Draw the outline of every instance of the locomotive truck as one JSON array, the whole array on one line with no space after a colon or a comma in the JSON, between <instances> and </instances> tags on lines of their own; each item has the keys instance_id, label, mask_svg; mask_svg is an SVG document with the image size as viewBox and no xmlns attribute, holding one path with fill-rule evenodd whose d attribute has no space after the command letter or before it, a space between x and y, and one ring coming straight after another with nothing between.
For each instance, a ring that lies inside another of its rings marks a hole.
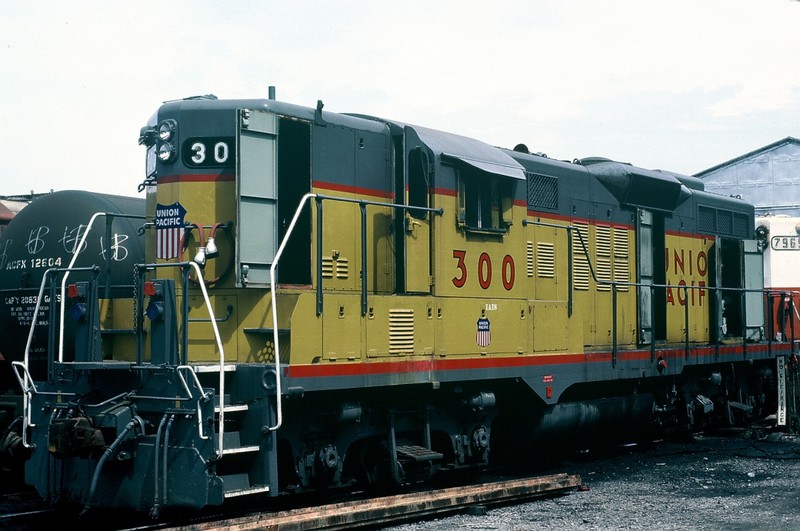
<instances>
[{"instance_id":1,"label":"locomotive truck","mask_svg":"<svg viewBox=\"0 0 800 531\"><path fill-rule=\"evenodd\" d=\"M714 424L735 424L781 411L781 372L794 351L794 337L776 337L765 308L761 246L754 235L754 207L743 200L706 193L699 179L600 158L565 161L530 152L524 144L505 150L472 138L373 116L335 113L269 98L222 100L207 95L163 103L139 133L146 153L145 259L127 271L134 284L128 299L133 321L130 335L105 337L104 299L94 276L77 278L73 263L48 269L62 286L46 375L34 375L27 353L12 367L26 398L22 440L30 453L25 480L51 501L151 512L223 504L224 500L415 483L441 473L537 460L537 448L647 435L654 430L691 429ZM66 321L75 330L68 341L60 331Z\"/></svg>"}]
</instances>

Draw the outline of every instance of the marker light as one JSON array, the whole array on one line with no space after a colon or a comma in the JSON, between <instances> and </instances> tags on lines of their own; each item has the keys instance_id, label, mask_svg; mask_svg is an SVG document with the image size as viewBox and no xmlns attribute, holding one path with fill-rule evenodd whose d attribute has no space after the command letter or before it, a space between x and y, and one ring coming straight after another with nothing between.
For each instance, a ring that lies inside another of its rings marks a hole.
<instances>
[{"instance_id":1,"label":"marker light","mask_svg":"<svg viewBox=\"0 0 800 531\"><path fill-rule=\"evenodd\" d=\"M144 283L143 291L145 296L154 296L158 294L158 290L155 282L148 281Z\"/></svg>"},{"instance_id":2,"label":"marker light","mask_svg":"<svg viewBox=\"0 0 800 531\"><path fill-rule=\"evenodd\" d=\"M86 295L85 290L85 286L79 286L76 284L70 284L67 289L67 296L72 299L77 298L85 298Z\"/></svg>"}]
</instances>

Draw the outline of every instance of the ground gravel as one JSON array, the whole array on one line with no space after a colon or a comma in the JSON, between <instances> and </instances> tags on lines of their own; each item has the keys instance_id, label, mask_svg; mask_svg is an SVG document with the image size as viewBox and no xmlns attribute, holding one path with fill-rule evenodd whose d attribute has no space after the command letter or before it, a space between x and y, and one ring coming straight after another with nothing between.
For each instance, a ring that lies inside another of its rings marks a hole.
<instances>
[{"instance_id":1,"label":"ground gravel","mask_svg":"<svg viewBox=\"0 0 800 531\"><path fill-rule=\"evenodd\" d=\"M520 505L490 508L484 515L457 514L449 517L388 528L394 531L439 530L760 530L800 530L800 439L794 435L742 431L695 438L686 442L662 442L646 447L618 448L604 455L588 455L581 459L561 460L558 471L581 475L584 489L572 491L563 496L539 499Z\"/></svg>"}]
</instances>

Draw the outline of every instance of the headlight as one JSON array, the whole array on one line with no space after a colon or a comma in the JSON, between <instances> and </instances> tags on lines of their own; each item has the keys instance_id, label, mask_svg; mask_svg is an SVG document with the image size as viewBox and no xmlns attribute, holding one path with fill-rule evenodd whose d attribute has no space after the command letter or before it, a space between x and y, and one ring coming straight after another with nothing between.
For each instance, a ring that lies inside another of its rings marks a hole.
<instances>
[{"instance_id":1,"label":"headlight","mask_svg":"<svg viewBox=\"0 0 800 531\"><path fill-rule=\"evenodd\" d=\"M158 127L158 136L161 141L167 141L172 139L175 135L177 127L177 122L172 119L166 119L161 122Z\"/></svg>"},{"instance_id":2,"label":"headlight","mask_svg":"<svg viewBox=\"0 0 800 531\"><path fill-rule=\"evenodd\" d=\"M169 142L161 142L158 147L158 158L163 162L170 162L174 158L175 154L175 150L173 145Z\"/></svg>"}]
</instances>

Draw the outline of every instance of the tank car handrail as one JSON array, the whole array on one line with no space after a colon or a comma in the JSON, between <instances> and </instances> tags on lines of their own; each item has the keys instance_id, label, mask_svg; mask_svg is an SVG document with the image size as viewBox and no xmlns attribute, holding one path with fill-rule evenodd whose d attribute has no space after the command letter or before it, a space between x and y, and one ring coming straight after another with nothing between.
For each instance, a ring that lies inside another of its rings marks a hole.
<instances>
[{"instance_id":1,"label":"tank car handrail","mask_svg":"<svg viewBox=\"0 0 800 531\"><path fill-rule=\"evenodd\" d=\"M59 362L63 362L63 353L65 314L65 298L63 295L65 291L66 282L69 275L69 270L72 270L75 263L83 247L96 219L101 216L136 219L145 219L145 216L132 214L128 214L108 212L96 212L91 217L76 247L67 269L67 274L62 278L61 289L62 294L60 307L59 330L59 337L58 358Z\"/></svg>"}]
</instances>

